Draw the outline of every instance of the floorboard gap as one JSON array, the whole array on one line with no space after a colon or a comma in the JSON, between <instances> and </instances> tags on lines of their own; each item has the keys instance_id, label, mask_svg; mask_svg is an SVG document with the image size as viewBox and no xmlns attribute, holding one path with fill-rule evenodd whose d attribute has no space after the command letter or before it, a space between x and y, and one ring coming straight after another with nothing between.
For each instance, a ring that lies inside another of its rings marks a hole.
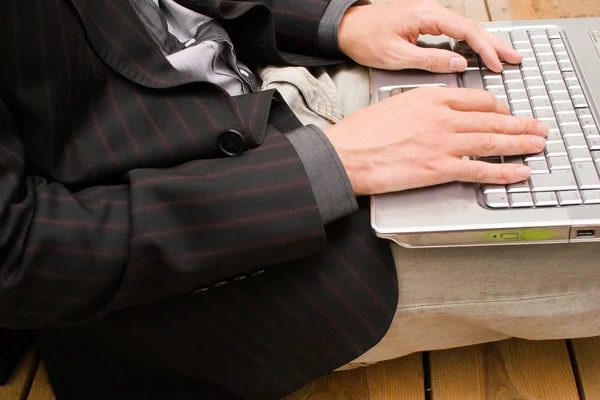
<instances>
[{"instance_id":1,"label":"floorboard gap","mask_svg":"<svg viewBox=\"0 0 600 400\"><path fill-rule=\"evenodd\" d=\"M570 360L572 370L575 378L578 395L581 400L586 400L585 392L581 378L581 376L577 362L577 360L573 346L572 340L566 340L566 343Z\"/></svg>"}]
</instances>

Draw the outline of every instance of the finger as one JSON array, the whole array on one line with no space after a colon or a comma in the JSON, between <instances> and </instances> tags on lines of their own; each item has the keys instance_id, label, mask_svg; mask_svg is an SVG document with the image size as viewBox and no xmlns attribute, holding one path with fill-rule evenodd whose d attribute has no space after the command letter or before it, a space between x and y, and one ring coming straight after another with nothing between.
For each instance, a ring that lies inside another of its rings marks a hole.
<instances>
[{"instance_id":1,"label":"finger","mask_svg":"<svg viewBox=\"0 0 600 400\"><path fill-rule=\"evenodd\" d=\"M520 182L526 179L530 176L531 172L530 168L522 165L512 164L494 164L481 161L465 160L455 160L457 161L449 164L447 170L451 179L455 181L494 184L508 184Z\"/></svg>"},{"instance_id":2,"label":"finger","mask_svg":"<svg viewBox=\"0 0 600 400\"><path fill-rule=\"evenodd\" d=\"M535 154L543 151L546 143L545 139L539 136L521 135L502 135L483 133L472 133L470 134L456 134L452 136L452 141L453 155L461 157L465 156L474 157L503 156L509 156L531 154Z\"/></svg>"},{"instance_id":3,"label":"finger","mask_svg":"<svg viewBox=\"0 0 600 400\"><path fill-rule=\"evenodd\" d=\"M491 33L487 31L483 30L488 37L500 58L508 63L513 64L518 64L522 62L523 58L513 47L512 45L497 37Z\"/></svg>"},{"instance_id":4,"label":"finger","mask_svg":"<svg viewBox=\"0 0 600 400\"><path fill-rule=\"evenodd\" d=\"M441 73L462 72L466 70L467 66L467 62L465 58L456 53L447 50L427 48L422 48L405 41L406 45L405 55L406 53L408 56L408 64L405 68L414 68L428 71L430 72Z\"/></svg>"},{"instance_id":5,"label":"finger","mask_svg":"<svg viewBox=\"0 0 600 400\"><path fill-rule=\"evenodd\" d=\"M437 98L447 105L452 109L458 111L468 111L489 112L493 112L501 114L511 115L510 107L490 93L486 91L466 88L449 88L442 91Z\"/></svg>"},{"instance_id":6,"label":"finger","mask_svg":"<svg viewBox=\"0 0 600 400\"><path fill-rule=\"evenodd\" d=\"M546 124L534 119L526 117L516 117L490 112L486 113L482 112L463 112L459 115L455 115L450 119L452 124L451 128L456 132L464 133L477 132L513 135L527 134L540 136L544 137L548 135L549 128Z\"/></svg>"},{"instance_id":7,"label":"finger","mask_svg":"<svg viewBox=\"0 0 600 400\"><path fill-rule=\"evenodd\" d=\"M444 9L441 17L437 23L439 31L444 34L458 40L465 40L473 50L479 54L486 65L495 72L500 72L503 70L501 62L495 48L492 44L491 40L481 26L475 22L452 11Z\"/></svg>"}]
</instances>

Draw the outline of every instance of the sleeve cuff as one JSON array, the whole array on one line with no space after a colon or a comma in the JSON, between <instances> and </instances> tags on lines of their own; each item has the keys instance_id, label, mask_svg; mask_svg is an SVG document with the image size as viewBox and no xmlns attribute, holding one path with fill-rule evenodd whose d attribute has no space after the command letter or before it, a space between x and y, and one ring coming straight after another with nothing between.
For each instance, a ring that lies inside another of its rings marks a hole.
<instances>
[{"instance_id":1,"label":"sleeve cuff","mask_svg":"<svg viewBox=\"0 0 600 400\"><path fill-rule=\"evenodd\" d=\"M369 4L369 1L365 0L331 0L324 13L321 19L318 30L317 46L317 50L320 55L331 56L338 56L342 54L338 45L338 32L341 19L348 8L353 5L362 5Z\"/></svg>"},{"instance_id":2,"label":"sleeve cuff","mask_svg":"<svg viewBox=\"0 0 600 400\"><path fill-rule=\"evenodd\" d=\"M308 125L290 132L286 135L303 163L313 191L324 224L327 224L352 213L358 210L358 204L348 177L335 150L322 130L313 125Z\"/></svg>"}]
</instances>

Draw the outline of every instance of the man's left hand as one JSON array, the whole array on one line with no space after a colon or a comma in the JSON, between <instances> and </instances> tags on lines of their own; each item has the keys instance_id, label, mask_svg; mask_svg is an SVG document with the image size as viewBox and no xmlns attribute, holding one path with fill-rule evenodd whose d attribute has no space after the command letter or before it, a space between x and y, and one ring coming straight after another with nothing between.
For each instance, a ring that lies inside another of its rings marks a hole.
<instances>
[{"instance_id":1,"label":"man's left hand","mask_svg":"<svg viewBox=\"0 0 600 400\"><path fill-rule=\"evenodd\" d=\"M447 50L420 48L415 44L420 34L445 35L460 40L465 40L491 70L498 72L502 71L501 59L509 63L519 63L523 58L508 44L486 31L477 23L440 5L434 0L392 0L387 2L349 8L342 19L338 35L339 46L343 53L358 63L375 68L394 70L414 68L443 73L464 71L467 66L466 60L458 54Z\"/></svg>"}]
</instances>

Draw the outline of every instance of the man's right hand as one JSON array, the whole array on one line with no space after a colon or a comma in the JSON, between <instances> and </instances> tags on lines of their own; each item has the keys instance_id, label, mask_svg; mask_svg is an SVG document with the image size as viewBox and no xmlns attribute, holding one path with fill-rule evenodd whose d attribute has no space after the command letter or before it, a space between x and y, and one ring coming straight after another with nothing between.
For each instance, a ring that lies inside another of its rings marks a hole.
<instances>
[{"instance_id":1,"label":"man's right hand","mask_svg":"<svg viewBox=\"0 0 600 400\"><path fill-rule=\"evenodd\" d=\"M478 157L518 155L542 152L549 127L533 119L512 117L508 107L488 92L461 88L420 88L390 98L353 114L338 124L324 130L339 156L357 196L398 191L456 181L505 184L522 181L530 175L530 168L514 164L496 164L464 159L465 156Z\"/></svg>"}]
</instances>

